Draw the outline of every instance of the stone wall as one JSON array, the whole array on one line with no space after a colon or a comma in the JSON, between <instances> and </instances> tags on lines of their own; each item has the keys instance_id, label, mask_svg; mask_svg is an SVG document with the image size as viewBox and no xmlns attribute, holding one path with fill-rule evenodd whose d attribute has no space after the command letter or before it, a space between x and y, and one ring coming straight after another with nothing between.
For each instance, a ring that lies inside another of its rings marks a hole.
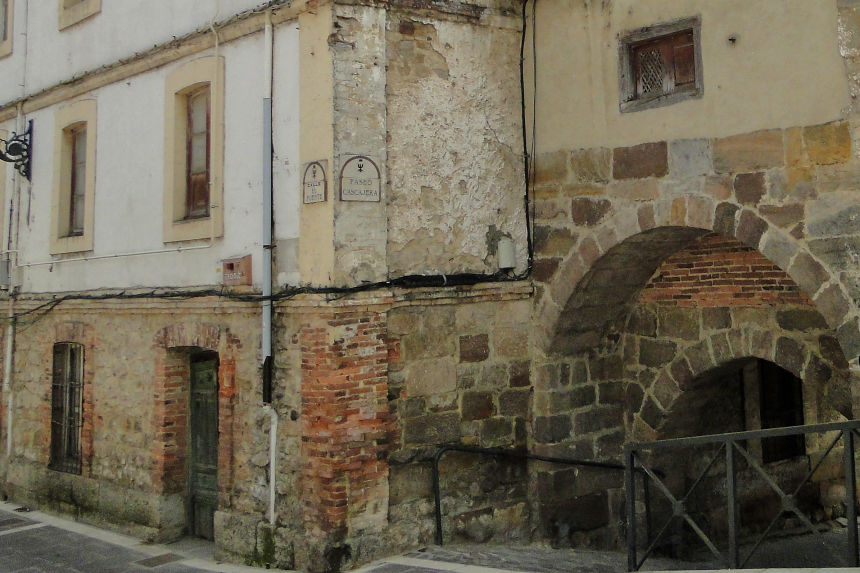
<instances>
[{"instance_id":1,"label":"stone wall","mask_svg":"<svg viewBox=\"0 0 860 573\"><path fill-rule=\"evenodd\" d=\"M539 453L621 462L621 447L625 441L642 441L748 429L743 418L742 396L707 374L752 357L772 362L803 379L804 421L809 424L852 419L851 373L835 332L809 298L789 276L754 249L726 236L707 234L691 241L660 264L628 305L614 329L603 336L602 344L569 358L549 357L536 366L533 449ZM573 470L551 470L537 473L536 523L542 533L558 544L613 545L623 541L624 523L620 474L591 476ZM815 480L821 482L813 497L824 496L832 485L829 465ZM825 447L816 436L807 440L807 451L813 456ZM685 465L675 459L662 461L674 471ZM580 517L587 507L594 518L586 524ZM702 458L687 451L685 460Z\"/></svg>"},{"instance_id":2,"label":"stone wall","mask_svg":"<svg viewBox=\"0 0 860 573\"><path fill-rule=\"evenodd\" d=\"M528 325L530 305L525 288L502 289L491 297L492 288L482 295L481 289L455 294L434 304L422 303L399 306L389 312L389 404L399 432L394 436L390 457L390 535L395 546L408 547L432 542L434 533L431 461L438 448L449 443L509 449L526 448L531 395ZM527 476L524 463L450 451L440 461L440 476L444 539L474 542L528 540Z\"/></svg>"},{"instance_id":3,"label":"stone wall","mask_svg":"<svg viewBox=\"0 0 860 573\"><path fill-rule=\"evenodd\" d=\"M187 442L188 357L193 350L217 351L219 359L219 435L218 508L215 534L218 553L240 561L254 561L257 546L263 547L256 526L265 519L268 496L268 417L261 407L260 378L258 367L259 321L257 305L194 298L183 301L140 300L70 301L22 315L16 326L16 350L12 388L15 404L12 456L4 474L3 493L23 504L73 515L82 520L128 531L149 539L174 539L185 528L185 465ZM83 466L81 476L47 470L50 442L52 345L68 341L84 344ZM290 435L298 431L287 410L279 427L279 437L286 452L279 461L278 491L283 495L300 469L299 456L289 454ZM24 300L16 304L17 313L34 308L39 301ZM282 564L292 563L292 547L278 556ZM290 537L299 531L292 521Z\"/></svg>"}]
</instances>

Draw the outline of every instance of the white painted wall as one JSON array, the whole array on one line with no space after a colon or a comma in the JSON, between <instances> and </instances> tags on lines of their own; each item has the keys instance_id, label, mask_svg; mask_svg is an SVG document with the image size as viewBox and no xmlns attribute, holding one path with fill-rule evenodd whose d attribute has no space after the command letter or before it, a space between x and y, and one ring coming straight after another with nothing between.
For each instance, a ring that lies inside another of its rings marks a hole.
<instances>
[{"instance_id":1,"label":"white painted wall","mask_svg":"<svg viewBox=\"0 0 860 573\"><path fill-rule=\"evenodd\" d=\"M210 247L198 250L67 262L51 256L49 249L55 106L29 115L35 121L34 156L32 187L25 185L22 196L21 263L22 289L26 292L50 292L129 287L215 285L220 284L220 259L251 254L254 286L261 286L261 208L262 162L263 32L220 46L220 53L225 59L225 102L224 235ZM83 256L95 257L175 248L177 243L162 243L162 223L164 176L164 80L168 73L189 59L213 54L211 50L87 94L98 101L94 244L94 251ZM298 237L298 68L297 64L298 30L294 24L279 25L275 35L274 132L278 238L286 239ZM192 246L206 245L208 241L193 241L182 245ZM12 128L10 122L0 128Z\"/></svg>"},{"instance_id":2,"label":"white painted wall","mask_svg":"<svg viewBox=\"0 0 860 573\"><path fill-rule=\"evenodd\" d=\"M63 30L58 30L58 0L14 0L15 20L13 55L16 61L23 56L26 41L27 65L27 92L34 93L80 74L151 49L155 45L164 43L215 23L228 20L232 15L264 5L264 0L103 0L100 13ZM9 101L10 86L4 86L0 91L0 102ZM7 77L5 60L0 60L0 77ZM26 27L27 35L22 34Z\"/></svg>"}]
</instances>

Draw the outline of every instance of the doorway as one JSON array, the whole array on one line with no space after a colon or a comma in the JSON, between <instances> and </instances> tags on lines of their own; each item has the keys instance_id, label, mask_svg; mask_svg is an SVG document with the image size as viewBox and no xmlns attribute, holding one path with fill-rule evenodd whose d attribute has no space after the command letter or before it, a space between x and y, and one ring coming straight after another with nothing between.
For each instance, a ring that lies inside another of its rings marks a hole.
<instances>
[{"instance_id":1,"label":"doorway","mask_svg":"<svg viewBox=\"0 0 860 573\"><path fill-rule=\"evenodd\" d=\"M190 445L188 469L188 530L191 535L214 541L214 514L217 507L218 424L218 356L214 351L196 354L192 354L190 366L190 388L189 433Z\"/></svg>"}]
</instances>

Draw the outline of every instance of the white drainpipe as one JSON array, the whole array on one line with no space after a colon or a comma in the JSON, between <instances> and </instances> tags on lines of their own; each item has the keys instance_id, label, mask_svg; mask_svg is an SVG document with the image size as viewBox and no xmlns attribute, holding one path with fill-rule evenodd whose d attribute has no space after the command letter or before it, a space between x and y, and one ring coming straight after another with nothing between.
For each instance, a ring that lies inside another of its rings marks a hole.
<instances>
[{"instance_id":1,"label":"white drainpipe","mask_svg":"<svg viewBox=\"0 0 860 573\"><path fill-rule=\"evenodd\" d=\"M263 251L262 318L262 352L263 364L271 366L272 356L272 333L273 313L271 297L272 291L273 216L272 212L273 198L272 171L272 115L273 33L270 10L265 12L264 47L264 87L263 110L263 142L262 157L263 161L262 240ZM269 523L274 526L276 520L275 507L276 495L278 413L270 402L264 405L270 417L269 470ZM272 367L268 370L271 376Z\"/></svg>"}]
</instances>

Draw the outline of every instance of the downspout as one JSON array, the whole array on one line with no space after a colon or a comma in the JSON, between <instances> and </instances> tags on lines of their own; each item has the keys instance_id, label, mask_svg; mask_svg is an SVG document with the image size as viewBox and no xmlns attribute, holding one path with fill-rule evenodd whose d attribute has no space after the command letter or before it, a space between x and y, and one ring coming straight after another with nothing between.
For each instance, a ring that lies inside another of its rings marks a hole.
<instances>
[{"instance_id":1,"label":"downspout","mask_svg":"<svg viewBox=\"0 0 860 573\"><path fill-rule=\"evenodd\" d=\"M214 41L214 49L215 71L213 83L211 90L212 97L222 97L219 90L222 89L221 67L219 61L220 45L218 32L213 24L218 15L218 11L210 21L209 28L213 35ZM213 177L209 177L209 243L207 247L214 246L216 232L215 215L215 209L222 207L219 205L213 205L212 199L215 197L214 190L221 186L223 189L223 183L221 180L215 181ZM223 193L221 202L223 203Z\"/></svg>"},{"instance_id":2,"label":"downspout","mask_svg":"<svg viewBox=\"0 0 860 573\"><path fill-rule=\"evenodd\" d=\"M264 74L262 172L263 193L262 204L262 245L263 251L262 320L263 396L264 408L270 416L269 453L269 524L274 527L276 519L275 510L276 492L277 440L278 418L277 410L272 406L272 376L273 372L272 339L273 312L272 305L272 259L274 218L272 211L273 203L272 158L273 150L272 135L273 33L270 9L265 12L264 45Z\"/></svg>"}]
</instances>

